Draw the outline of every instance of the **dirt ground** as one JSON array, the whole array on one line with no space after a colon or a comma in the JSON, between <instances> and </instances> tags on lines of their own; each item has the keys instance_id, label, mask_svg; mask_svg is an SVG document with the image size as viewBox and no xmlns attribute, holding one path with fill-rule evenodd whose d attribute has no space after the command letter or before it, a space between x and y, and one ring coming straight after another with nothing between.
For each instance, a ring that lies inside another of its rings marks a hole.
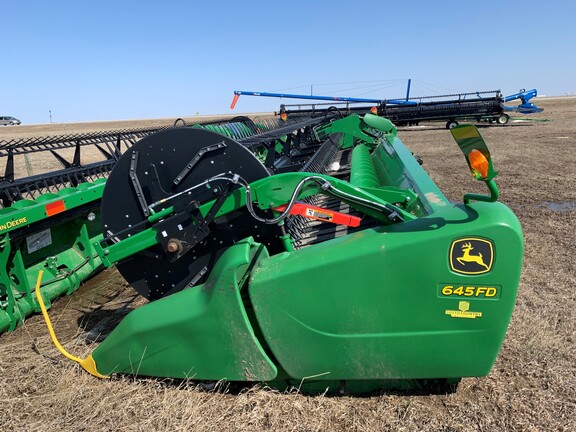
<instances>
[{"instance_id":1,"label":"dirt ground","mask_svg":"<svg viewBox=\"0 0 576 432\"><path fill-rule=\"evenodd\" d=\"M502 199L518 216L523 226L526 248L518 299L504 346L491 373L487 377L463 379L456 393L444 395L422 395L391 393L360 397L305 396L296 392L284 393L254 387L238 394L225 390L205 392L190 382L176 382L127 376L108 380L97 380L60 355L52 345L41 317L33 317L13 333L0 336L0 424L2 430L26 431L99 430L108 431L244 430L333 431L337 430L380 431L576 431L576 290L575 259L576 249L574 227L576 220L576 98L538 99L545 111L531 118L549 121L482 127L481 131L492 152ZM55 302L50 314L62 344L77 355L89 354L98 339L99 323L111 324L140 302L115 271L109 270L98 275L71 296ZM450 200L459 201L465 192L482 191L471 179L463 158L443 124L429 124L424 127L402 127L398 134L409 148L424 159L424 166ZM1 128L0 141L9 133Z\"/></svg>"}]
</instances>

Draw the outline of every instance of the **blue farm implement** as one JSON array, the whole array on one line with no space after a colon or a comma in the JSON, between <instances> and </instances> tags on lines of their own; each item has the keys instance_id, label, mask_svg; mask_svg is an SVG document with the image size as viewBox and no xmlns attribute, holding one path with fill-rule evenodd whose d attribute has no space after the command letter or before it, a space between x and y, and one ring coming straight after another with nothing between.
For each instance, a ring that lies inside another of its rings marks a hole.
<instances>
[{"instance_id":1,"label":"blue farm implement","mask_svg":"<svg viewBox=\"0 0 576 432\"><path fill-rule=\"evenodd\" d=\"M303 102L289 105L282 104L279 111L281 115L318 115L324 112L337 110L341 112L362 114L369 113L374 113L387 118L399 126L406 125L415 125L427 121L440 121L445 122L448 129L458 125L460 121L466 121L488 122L503 125L507 124L510 118L506 111L512 111L527 114L544 111L528 101L537 95L536 89L527 91L522 90L518 93L504 97L499 90L417 97L410 97L410 80L405 99L384 99L326 96L244 91L235 91L233 100L230 108L234 109L241 95L278 98L283 99L297 99ZM522 103L516 107L503 104L509 102L519 99Z\"/></svg>"}]
</instances>

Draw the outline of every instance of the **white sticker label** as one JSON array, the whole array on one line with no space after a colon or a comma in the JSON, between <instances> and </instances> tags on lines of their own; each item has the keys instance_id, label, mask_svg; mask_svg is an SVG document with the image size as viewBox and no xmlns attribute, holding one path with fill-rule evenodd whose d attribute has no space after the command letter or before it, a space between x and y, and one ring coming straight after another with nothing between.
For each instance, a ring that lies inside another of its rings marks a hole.
<instances>
[{"instance_id":1,"label":"white sticker label","mask_svg":"<svg viewBox=\"0 0 576 432\"><path fill-rule=\"evenodd\" d=\"M28 253L32 253L52 244L51 232L49 228L45 230L29 236L26 239L28 249Z\"/></svg>"}]
</instances>

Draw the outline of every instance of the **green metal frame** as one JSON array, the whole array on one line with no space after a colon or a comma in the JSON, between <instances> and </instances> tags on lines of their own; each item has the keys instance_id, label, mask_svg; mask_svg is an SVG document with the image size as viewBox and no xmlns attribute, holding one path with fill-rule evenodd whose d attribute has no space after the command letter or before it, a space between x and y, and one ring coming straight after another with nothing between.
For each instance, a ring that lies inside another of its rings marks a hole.
<instances>
[{"instance_id":1,"label":"green metal frame","mask_svg":"<svg viewBox=\"0 0 576 432\"><path fill-rule=\"evenodd\" d=\"M453 383L465 376L484 376L490 371L504 339L517 295L523 251L522 231L516 216L503 204L495 202L499 193L492 178L484 179L490 191L489 196L467 194L464 205L449 202L397 137L395 127L388 120L369 115L362 117L352 115L315 129L318 138L336 140L342 148L354 148L350 183L324 175L292 173L271 176L249 184L250 196L240 187L225 200L217 217L245 207L248 195L261 211L288 203L299 184L298 200L320 193L337 194L357 210L380 221L381 225L294 251L285 234L286 251L272 256L250 237L226 250L203 285L187 289L131 312L92 355L99 373L121 373L215 380L266 381L275 386L306 381L310 388L340 388L349 380L357 391L409 379L441 379ZM169 219L175 210L170 206L150 216L147 229L115 244L97 242L93 245L103 263L108 266L158 243L155 222ZM466 157L471 149L483 149L484 142L476 139L462 148ZM395 211L404 222L392 219L377 207ZM199 209L206 216L215 201L206 203ZM475 135L478 131L468 129L460 133Z\"/></svg>"},{"instance_id":2,"label":"green metal frame","mask_svg":"<svg viewBox=\"0 0 576 432\"><path fill-rule=\"evenodd\" d=\"M290 377L299 378L327 373L324 378L348 379L453 378L467 376L483 376L489 372L502 344L516 298L523 245L519 223L511 211L501 204L477 203L469 207L455 206L427 217L401 224L385 226L332 240L289 253L276 255L262 261L252 274L249 286L250 299L266 342L277 360ZM449 269L448 255L452 241L471 236L494 240L498 261L489 274L474 277L456 274ZM442 296L442 286L496 287L501 296L497 298L454 296ZM482 315L476 319L454 318L446 314L447 309L458 311L461 300L469 302L469 309Z\"/></svg>"},{"instance_id":3,"label":"green metal frame","mask_svg":"<svg viewBox=\"0 0 576 432\"><path fill-rule=\"evenodd\" d=\"M64 187L56 193L44 193L33 199L24 199L17 201L9 207L0 209L0 334L5 331L13 331L29 314L41 312L33 288L39 270L44 270L45 277L42 286L42 295L47 306L57 297L70 294L78 288L81 283L103 267L101 260L92 245L102 240L99 205L106 179L102 178L94 182L81 183L74 187ZM270 130L270 126L264 122L255 122L256 130L253 130L241 121L218 124L197 125L193 126L207 129L235 139L242 139L253 135L257 132ZM46 210L51 205L65 209L53 215ZM28 242L37 242L37 250L30 252ZM154 222L165 213L161 212L149 220ZM92 220L87 219L87 214L92 214Z\"/></svg>"},{"instance_id":4,"label":"green metal frame","mask_svg":"<svg viewBox=\"0 0 576 432\"><path fill-rule=\"evenodd\" d=\"M99 204L106 180L102 179L92 183L83 183L74 188L66 188L56 194L52 193L41 195L36 199L19 201L9 208L0 209L0 333L14 330L29 314L41 312L33 287L39 270L44 270L46 276L42 285L42 294L45 302L49 308L51 301L60 296L70 294L76 290L85 279L102 267L101 261L92 245L96 241L101 238ZM52 215L49 209L55 203L59 208L58 212Z\"/></svg>"}]
</instances>

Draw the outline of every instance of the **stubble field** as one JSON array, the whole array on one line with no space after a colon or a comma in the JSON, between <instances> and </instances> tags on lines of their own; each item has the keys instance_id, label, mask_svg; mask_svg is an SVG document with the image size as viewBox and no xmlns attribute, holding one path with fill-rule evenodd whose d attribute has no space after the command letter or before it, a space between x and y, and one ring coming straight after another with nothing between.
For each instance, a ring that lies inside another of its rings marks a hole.
<instances>
[{"instance_id":1,"label":"stubble field","mask_svg":"<svg viewBox=\"0 0 576 432\"><path fill-rule=\"evenodd\" d=\"M502 127L484 127L480 129L492 152L503 202L517 214L523 226L526 248L518 299L504 346L492 371L486 378L464 378L455 394L429 395L389 393L360 397L305 396L296 392L282 393L256 387L235 393L226 390L204 391L190 382L176 382L127 376L104 380L95 379L61 356L52 345L41 317L33 317L13 333L0 336L0 424L3 430L26 431L136 430L141 431L212 430L229 431L275 430L292 431L371 430L424 431L576 431L576 237L574 233L576 213L576 97L537 101L546 111L533 117L547 122L515 123ZM87 355L93 348L91 340L98 339L98 324L104 320L110 325L141 301L112 269L95 277L74 294L56 302L50 312L56 331L64 345L77 355ZM447 130L440 124L429 124L424 127L400 128L399 136L412 151L423 158L425 169L450 199L458 202L466 191L483 191L470 178L465 162ZM0 139L6 139L11 133L43 135L60 126L48 125L27 132L25 128L0 128ZM74 132L75 125L67 125L66 133Z\"/></svg>"}]
</instances>

